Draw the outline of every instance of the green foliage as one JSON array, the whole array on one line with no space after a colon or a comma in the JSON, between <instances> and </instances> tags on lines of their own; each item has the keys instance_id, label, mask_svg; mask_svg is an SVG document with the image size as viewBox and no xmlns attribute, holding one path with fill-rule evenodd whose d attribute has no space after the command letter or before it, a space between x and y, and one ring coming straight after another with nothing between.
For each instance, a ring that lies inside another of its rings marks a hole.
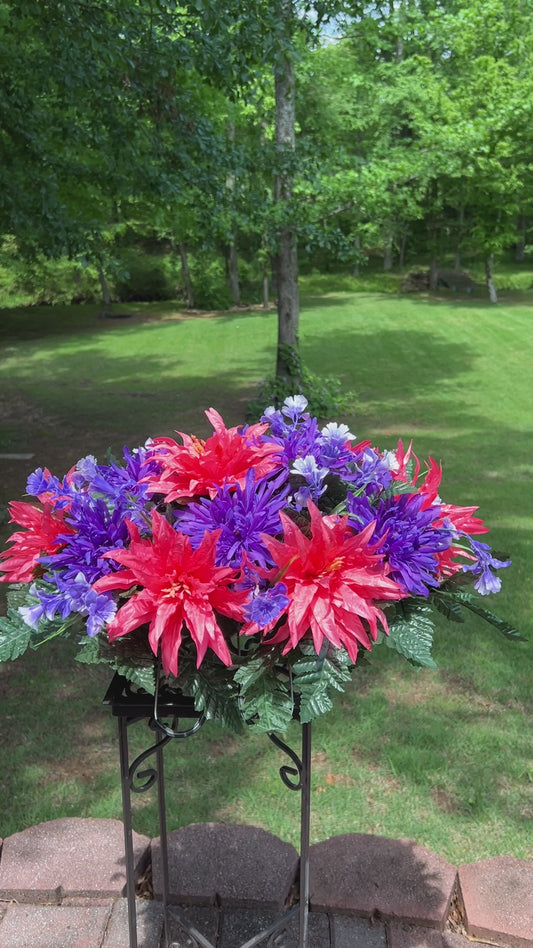
<instances>
[{"instance_id":1,"label":"green foliage","mask_svg":"<svg viewBox=\"0 0 533 948\"><path fill-rule=\"evenodd\" d=\"M517 641L524 641L523 637L516 628L496 615L482 604L478 596L458 588L453 588L453 583L448 583L439 589L432 591L431 600L438 610L449 619L456 622L465 622L463 608L472 612L483 619L489 624L495 628L506 638Z\"/></svg>"},{"instance_id":2,"label":"green foliage","mask_svg":"<svg viewBox=\"0 0 533 948\"><path fill-rule=\"evenodd\" d=\"M251 729L261 731L285 731L293 718L294 702L289 687L277 673L276 668L270 663L265 663L261 657L256 660L248 662L237 670L234 677L240 688L240 709L243 719Z\"/></svg>"},{"instance_id":3,"label":"green foliage","mask_svg":"<svg viewBox=\"0 0 533 948\"><path fill-rule=\"evenodd\" d=\"M285 361L292 365L291 373L286 376L267 377L260 385L257 393L247 406L247 419L251 421L259 419L267 407L273 405L279 409L286 397L297 394L304 395L308 402L308 410L311 415L320 418L325 418L353 408L356 395L352 392L343 393L340 380L333 377L324 377L312 372L304 366L299 352L287 346L285 350Z\"/></svg>"},{"instance_id":4,"label":"green foliage","mask_svg":"<svg viewBox=\"0 0 533 948\"><path fill-rule=\"evenodd\" d=\"M22 655L29 647L32 634L32 630L23 620L15 607L9 605L6 617L0 617L0 662L16 659Z\"/></svg>"},{"instance_id":5,"label":"green foliage","mask_svg":"<svg viewBox=\"0 0 533 948\"><path fill-rule=\"evenodd\" d=\"M311 643L302 641L299 648L303 655L292 664L293 684L294 690L299 696L299 720L303 723L309 722L319 715L331 710L333 706L330 690L342 692L350 679L353 665L346 652L334 649L326 643L318 657Z\"/></svg>"},{"instance_id":6,"label":"green foliage","mask_svg":"<svg viewBox=\"0 0 533 948\"><path fill-rule=\"evenodd\" d=\"M434 631L431 609L425 602L417 599L402 600L395 604L392 617L388 619L389 625L389 635L384 637L384 641L388 647L395 650L416 665L432 668L437 668L436 664L431 655Z\"/></svg>"},{"instance_id":7,"label":"green foliage","mask_svg":"<svg viewBox=\"0 0 533 948\"><path fill-rule=\"evenodd\" d=\"M180 277L178 263L174 256L149 254L140 249L132 248L117 252L119 261L117 268L119 276L113 281L114 293L121 301L143 301L176 299Z\"/></svg>"},{"instance_id":8,"label":"green foliage","mask_svg":"<svg viewBox=\"0 0 533 948\"><path fill-rule=\"evenodd\" d=\"M190 254L190 267L194 293L195 306L200 309L209 310L225 310L233 305L232 296L225 279L224 266L222 259L204 251Z\"/></svg>"},{"instance_id":9,"label":"green foliage","mask_svg":"<svg viewBox=\"0 0 533 948\"><path fill-rule=\"evenodd\" d=\"M41 254L36 254L31 261L21 259L17 241L12 237L6 237L0 247L0 267L1 305L57 305L84 302L97 302L101 294L96 270L93 266L65 258L51 259Z\"/></svg>"}]
</instances>

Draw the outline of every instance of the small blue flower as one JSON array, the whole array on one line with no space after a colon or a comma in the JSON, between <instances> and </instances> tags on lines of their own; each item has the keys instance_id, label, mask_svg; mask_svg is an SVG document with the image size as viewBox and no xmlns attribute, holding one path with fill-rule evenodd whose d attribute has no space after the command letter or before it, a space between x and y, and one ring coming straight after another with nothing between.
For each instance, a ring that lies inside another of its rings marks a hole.
<instances>
[{"instance_id":1,"label":"small blue flower","mask_svg":"<svg viewBox=\"0 0 533 948\"><path fill-rule=\"evenodd\" d=\"M474 588L482 595L488 595L492 593L497 593L501 588L501 579L493 574L491 570L503 568L510 566L511 560L502 561L493 556L490 545L471 539L470 543L473 553L477 556L477 561L471 565L463 565L463 571L467 572L471 572L479 577L474 584Z\"/></svg>"},{"instance_id":2,"label":"small blue flower","mask_svg":"<svg viewBox=\"0 0 533 948\"><path fill-rule=\"evenodd\" d=\"M256 623L261 629L278 619L289 605L290 601L287 594L288 590L285 584L280 582L274 586L258 592L254 595L245 610L245 617L247 621Z\"/></svg>"},{"instance_id":3,"label":"small blue flower","mask_svg":"<svg viewBox=\"0 0 533 948\"><path fill-rule=\"evenodd\" d=\"M315 458L313 455L308 455L303 458L297 458L291 468L291 473L299 475L305 478L306 484L299 487L294 496L294 500L299 511L306 506L309 499L317 501L327 488L323 481L329 472L327 467L319 467Z\"/></svg>"},{"instance_id":4,"label":"small blue flower","mask_svg":"<svg viewBox=\"0 0 533 948\"><path fill-rule=\"evenodd\" d=\"M281 409L282 413L291 419L293 423L299 420L308 405L307 399L302 395L296 395L294 396L289 396L285 399Z\"/></svg>"},{"instance_id":5,"label":"small blue flower","mask_svg":"<svg viewBox=\"0 0 533 948\"><path fill-rule=\"evenodd\" d=\"M352 471L346 475L346 479L358 489L362 491L369 497L388 488L392 480L389 463L374 448L365 448L362 455L357 460L357 464L352 465Z\"/></svg>"}]
</instances>

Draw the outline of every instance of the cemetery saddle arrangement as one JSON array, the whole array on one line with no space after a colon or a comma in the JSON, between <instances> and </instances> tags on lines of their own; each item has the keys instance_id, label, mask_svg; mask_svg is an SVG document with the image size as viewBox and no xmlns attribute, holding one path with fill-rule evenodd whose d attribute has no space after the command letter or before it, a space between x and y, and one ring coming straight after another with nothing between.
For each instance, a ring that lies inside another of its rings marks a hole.
<instances>
[{"instance_id":1,"label":"cemetery saddle arrangement","mask_svg":"<svg viewBox=\"0 0 533 948\"><path fill-rule=\"evenodd\" d=\"M7 616L0 620L0 661L12 660L60 635L73 638L79 646L76 658L83 663L105 663L135 686L153 695L158 678L194 700L196 709L229 726L283 732L294 716L305 723L330 710L335 692L343 691L356 664L376 645L384 643L418 666L436 667L431 654L436 609L451 621L464 621L464 609L474 611L510 638L520 637L514 628L485 608L479 597L498 592L502 580L494 573L511 562L476 538L488 529L475 514L477 507L458 507L440 499L441 466L431 457L423 468L410 445L381 452L368 441L357 442L346 425L332 422L322 427L307 411L307 399L294 394L278 409L268 407L259 423L228 428L215 408L205 412L214 432L205 440L179 432L181 442L162 436L103 464L86 455L61 479L40 468L28 477L27 492L33 500L10 503L11 522L18 525L0 559L3 581L10 584Z\"/></svg>"}]
</instances>

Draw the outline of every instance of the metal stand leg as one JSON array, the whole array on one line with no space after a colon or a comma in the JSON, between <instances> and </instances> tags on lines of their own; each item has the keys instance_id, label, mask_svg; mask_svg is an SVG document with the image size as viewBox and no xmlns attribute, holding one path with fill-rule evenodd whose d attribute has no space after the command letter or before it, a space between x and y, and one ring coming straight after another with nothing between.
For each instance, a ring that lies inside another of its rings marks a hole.
<instances>
[{"instance_id":1,"label":"metal stand leg","mask_svg":"<svg viewBox=\"0 0 533 948\"><path fill-rule=\"evenodd\" d=\"M311 723L302 724L302 765L301 788L301 825L300 848L300 902L299 906L300 932L299 948L308 948L309 935L308 931L310 867L309 862L310 820L311 770Z\"/></svg>"},{"instance_id":2,"label":"metal stand leg","mask_svg":"<svg viewBox=\"0 0 533 948\"><path fill-rule=\"evenodd\" d=\"M131 801L129 777L129 755L127 729L127 719L121 715L118 719L121 781L125 850L126 872L126 888L128 908L128 919L130 948L137 948L137 932L135 894L135 873L132 829L132 820Z\"/></svg>"},{"instance_id":3,"label":"metal stand leg","mask_svg":"<svg viewBox=\"0 0 533 948\"><path fill-rule=\"evenodd\" d=\"M163 905L164 919L164 932L165 948L168 948L170 935L168 913L169 891L168 854L167 837L166 809L164 777L163 745L159 745L156 750L157 772L158 796L158 807L160 842L160 849L162 884Z\"/></svg>"}]
</instances>

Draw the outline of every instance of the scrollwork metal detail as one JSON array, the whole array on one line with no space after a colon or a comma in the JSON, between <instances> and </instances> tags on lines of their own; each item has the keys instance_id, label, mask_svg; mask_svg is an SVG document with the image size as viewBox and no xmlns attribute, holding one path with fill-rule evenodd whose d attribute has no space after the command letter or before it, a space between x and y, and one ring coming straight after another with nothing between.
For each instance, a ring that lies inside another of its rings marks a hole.
<instances>
[{"instance_id":1,"label":"scrollwork metal detail","mask_svg":"<svg viewBox=\"0 0 533 948\"><path fill-rule=\"evenodd\" d=\"M302 761L295 752L286 744L273 732L269 732L268 737L276 746L289 756L296 766L292 767L286 764L281 767L279 771L282 782L290 789L296 791L302 789L302 774L303 766ZM298 777L297 781L292 778Z\"/></svg>"}]
</instances>

